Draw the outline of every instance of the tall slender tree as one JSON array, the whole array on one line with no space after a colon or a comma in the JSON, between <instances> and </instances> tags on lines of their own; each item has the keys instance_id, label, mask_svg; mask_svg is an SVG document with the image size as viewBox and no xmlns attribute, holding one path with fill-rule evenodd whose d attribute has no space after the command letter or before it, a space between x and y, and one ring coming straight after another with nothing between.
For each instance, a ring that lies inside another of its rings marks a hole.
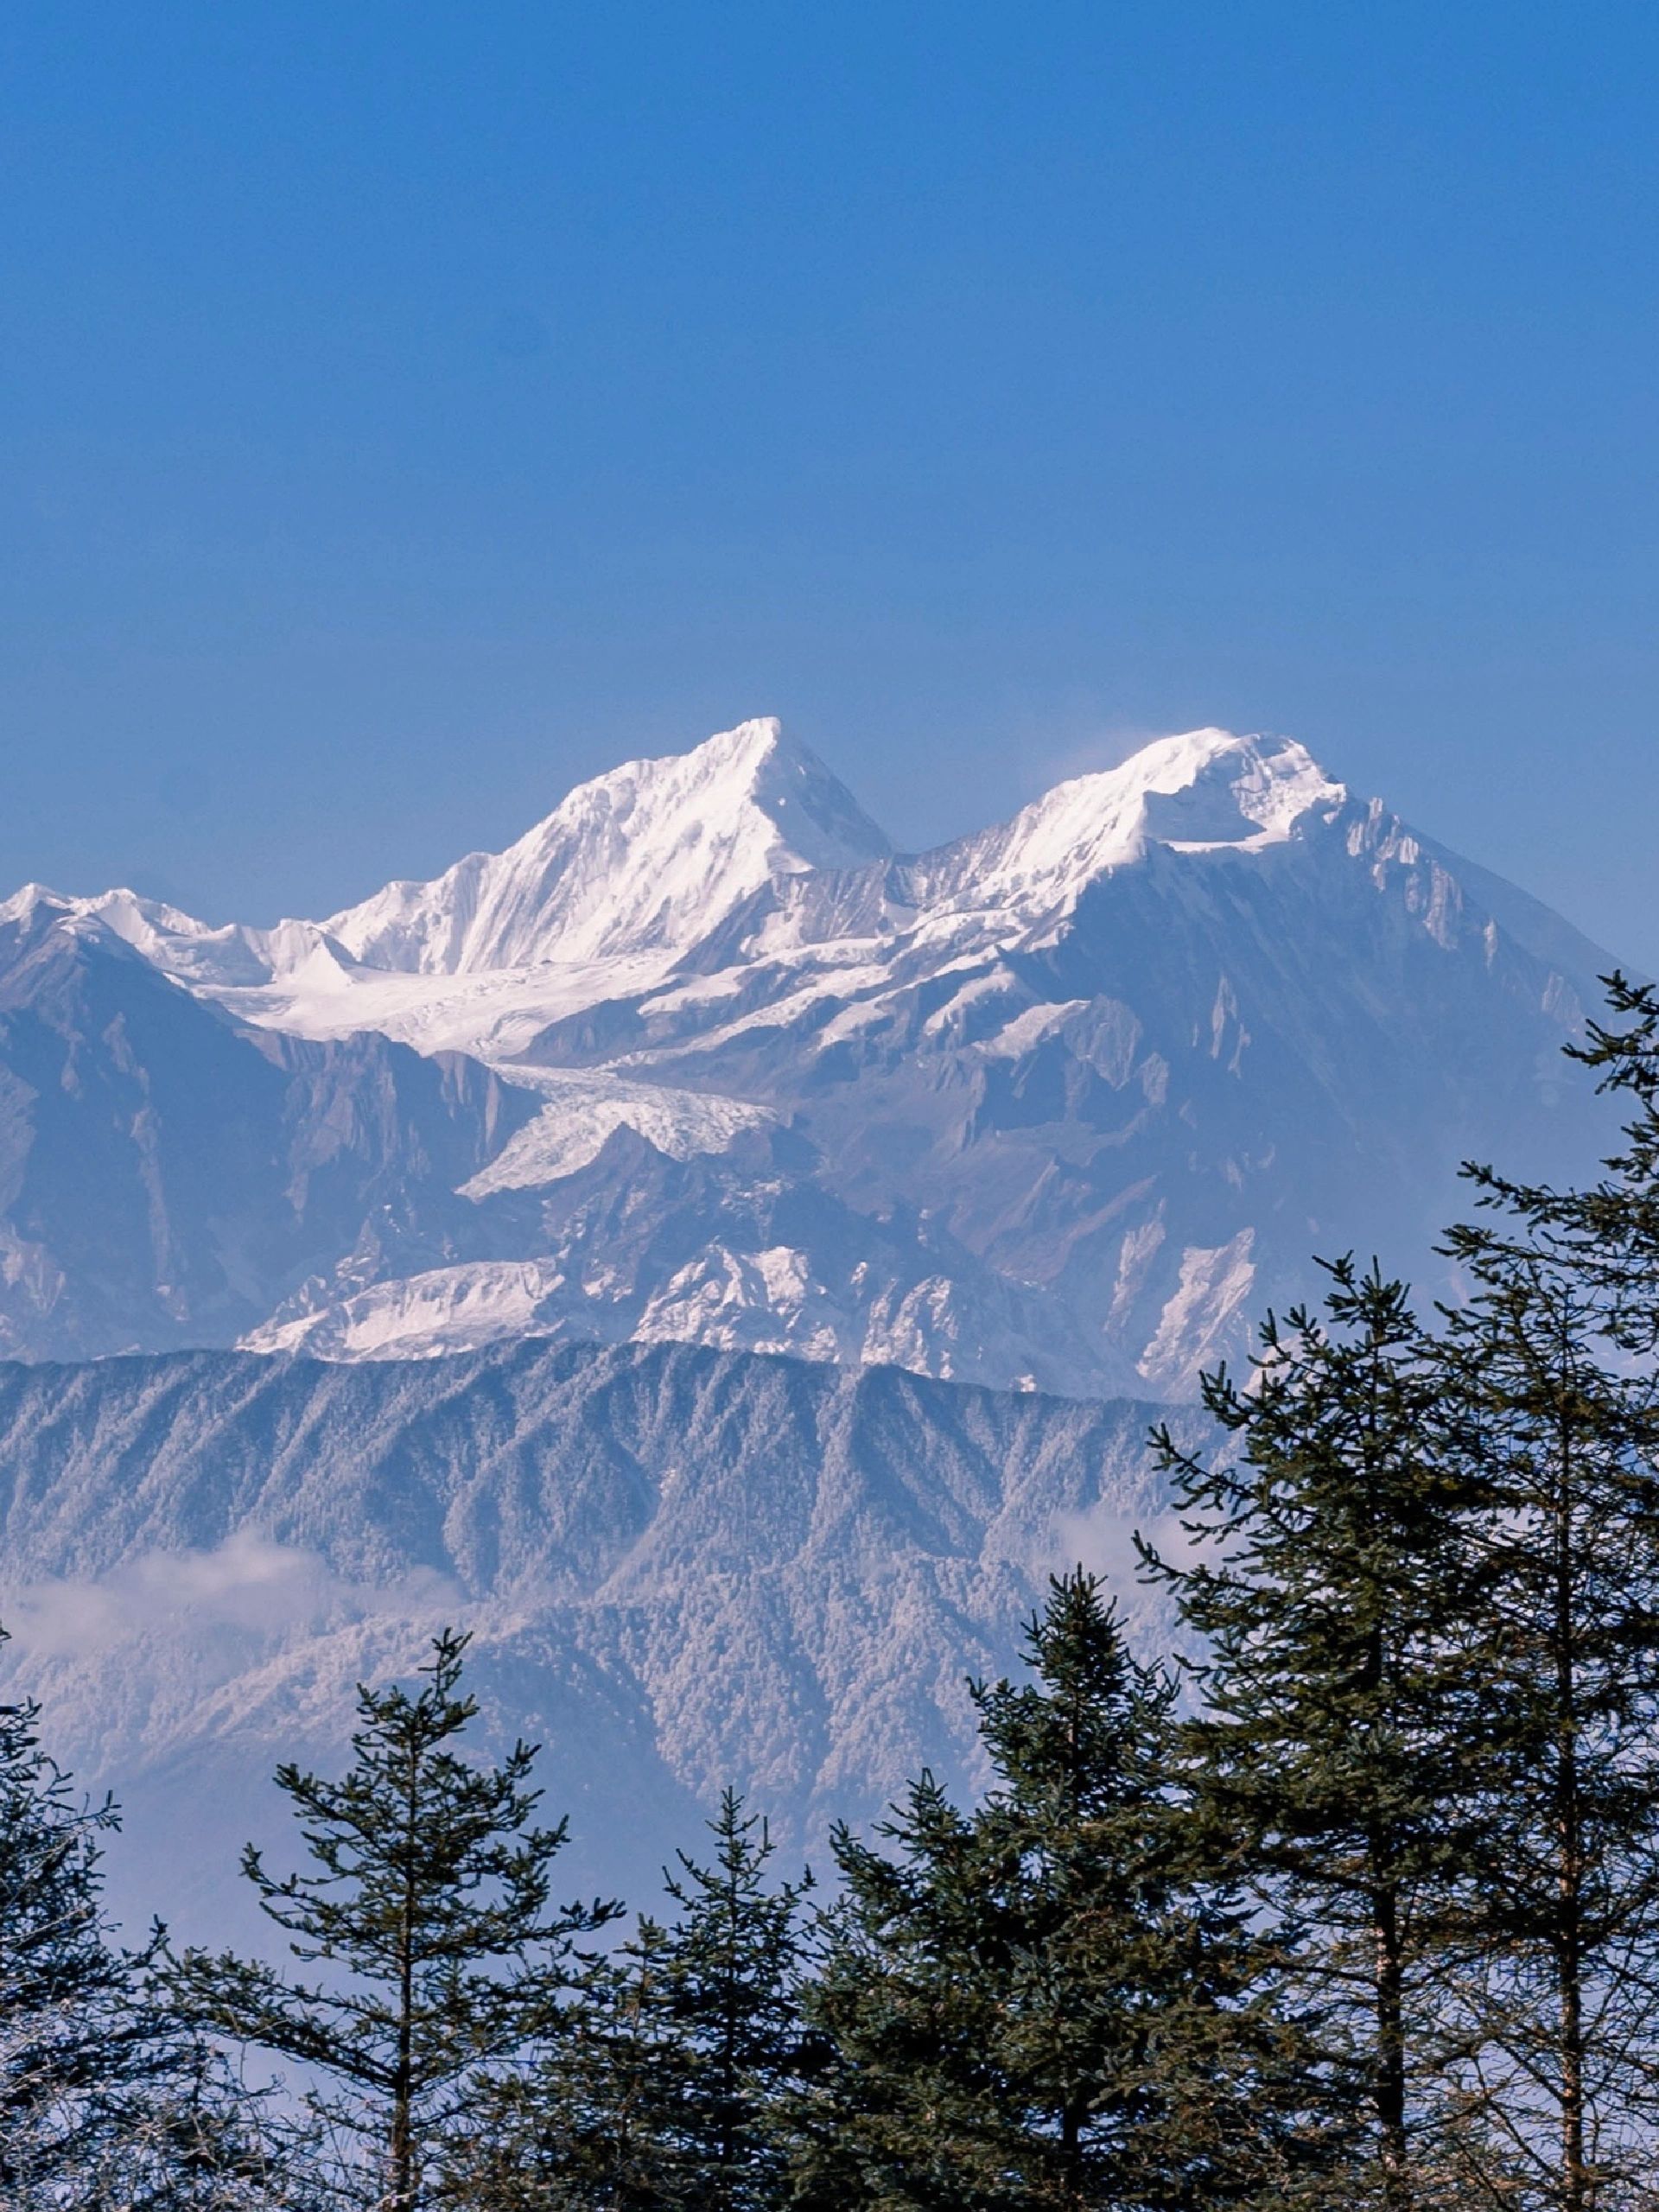
<instances>
[{"instance_id":1,"label":"tall slender tree","mask_svg":"<svg viewBox=\"0 0 1659 2212\"><path fill-rule=\"evenodd\" d=\"M711 1823L715 1851L708 1863L681 1852L664 1880L671 1913L642 1918L632 1940L593 1962L563 2028L537 2070L486 2092L478 2126L461 2153L466 2202L495 2212L550 2212L574 2204L627 2212L760 2212L785 2202L787 2177L778 2116L803 2068L805 2035L799 2010L803 1908L811 1880L773 1881L768 1872L776 1851L765 1824L728 1789Z\"/></svg>"},{"instance_id":2,"label":"tall slender tree","mask_svg":"<svg viewBox=\"0 0 1659 2212\"><path fill-rule=\"evenodd\" d=\"M775 2124L777 2112L804 2064L804 2029L799 2007L802 1906L813 1888L810 1873L799 1881L772 1881L768 1873L776 1849L764 1819L745 1814L742 1799L728 1788L710 1826L715 1846L711 1861L701 1862L681 1852L665 1882L673 1911L655 1936L665 1978L669 2024L679 2056L683 2092L678 2132L696 2202L715 2212L756 2212L781 2201L783 2164Z\"/></svg>"},{"instance_id":3,"label":"tall slender tree","mask_svg":"<svg viewBox=\"0 0 1659 2212\"><path fill-rule=\"evenodd\" d=\"M0 1707L0 2198L21 2202L81 2164L105 2125L100 2085L148 2065L149 2040L130 2001L134 1961L124 1959L110 1942L101 1904L99 1863L103 1840L118 1823L114 1804L77 1801L67 1778L41 1746L38 1705L27 1701Z\"/></svg>"},{"instance_id":4,"label":"tall slender tree","mask_svg":"<svg viewBox=\"0 0 1659 2212\"><path fill-rule=\"evenodd\" d=\"M1308 1995L1327 2024L1325 2085L1368 2117L1370 2149L1349 2183L1395 2212L1425 2201L1441 2167L1452 2050L1446 2018L1452 1897L1475 1846L1484 1761L1480 1694L1459 1650L1478 1569L1468 1532L1490 1493L1463 1440L1461 1415L1403 1287L1344 1260L1333 1265L1325 1307L1267 1320L1249 1383L1242 1389L1224 1371L1205 1380L1205 1405L1236 1446L1232 1456L1190 1452L1159 1431L1158 1459L1174 1480L1192 1556L1173 1563L1146 1554L1151 1574L1171 1586L1204 1655L1194 1668L1201 1705L1181 1732L1209 1834L1227 1840L1263 1906L1305 1931L1300 1955Z\"/></svg>"},{"instance_id":5,"label":"tall slender tree","mask_svg":"<svg viewBox=\"0 0 1659 2212\"><path fill-rule=\"evenodd\" d=\"M1504 1213L1452 1231L1450 1244L1471 1284L1468 1302L1447 1315L1446 1383L1478 1416L1478 1452L1494 1493L1483 1531L1485 1558L1466 1632L1486 1743L1496 1757L1478 1879L1467 1885L1471 2103L1497 2121L1522 2164L1531 2200L1556 2212L1590 2212L1642 2200L1659 2142L1659 1402L1651 1364L1626 1357L1636 1281L1624 1269L1600 1276L1577 1231L1566 1251L1533 1203L1510 1194Z\"/></svg>"},{"instance_id":6,"label":"tall slender tree","mask_svg":"<svg viewBox=\"0 0 1659 2212\"><path fill-rule=\"evenodd\" d=\"M662 1929L645 1921L628 1941L587 1961L559 2029L527 2066L474 2083L466 2122L454 2130L444 2147L445 2173L439 2201L460 2212L678 2212L698 2203L679 2126L685 2096L685 2056L671 2028Z\"/></svg>"},{"instance_id":7,"label":"tall slender tree","mask_svg":"<svg viewBox=\"0 0 1659 2212\"><path fill-rule=\"evenodd\" d=\"M620 1908L603 1901L551 1905L550 1866L565 1841L566 1825L532 1826L540 1793L528 1784L536 1748L520 1741L497 1766L471 1764L454 1747L478 1708L473 1696L458 1694L468 1637L447 1630L437 1637L420 1689L359 1688L353 1764L337 1783L285 1764L276 1777L301 1821L313 1869L276 1879L250 1845L244 1870L298 1962L321 1966L326 1978L290 1980L263 1962L188 1950L177 1963L173 1986L192 2018L212 2031L297 2064L322 2081L308 2095L318 2119L347 2146L337 2183L345 2198L394 2212L416 2212L429 2201L439 2149L468 2085L554 2030L573 1973L577 1939L602 1928Z\"/></svg>"}]
</instances>

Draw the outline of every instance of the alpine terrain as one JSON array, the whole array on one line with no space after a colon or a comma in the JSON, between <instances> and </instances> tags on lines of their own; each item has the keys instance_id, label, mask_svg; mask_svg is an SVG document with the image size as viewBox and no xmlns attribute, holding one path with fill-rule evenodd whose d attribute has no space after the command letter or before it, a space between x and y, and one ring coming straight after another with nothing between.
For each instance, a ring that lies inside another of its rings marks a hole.
<instances>
[{"instance_id":1,"label":"alpine terrain","mask_svg":"<svg viewBox=\"0 0 1659 2212\"><path fill-rule=\"evenodd\" d=\"M3 1528L5 1679L45 1699L53 1746L82 1779L118 1787L127 1820L113 1862L118 1898L139 1915L160 1904L192 1930L226 1926L238 1908L238 1848L270 1817L271 1769L297 1746L332 1764L344 1746L354 1681L412 1671L442 1624L470 1628L490 1732L540 1739L550 1804L572 1815L571 1883L643 1893L728 1780L751 1790L791 1849L821 1848L830 1817L874 1815L924 1758L950 1777L974 1778L975 1733L963 1676L1014 1664L1020 1620L1049 1573L1081 1557L1128 1582L1136 1619L1152 1617L1129 1577L1134 1527L1158 1528L1164 1508L1143 1447L1153 1407L1090 1404L676 1344L565 1347L532 1341L442 1360L345 1364L219 1351L0 1370L0 1528ZM189 1851L179 1852L180 1806L189 1805Z\"/></svg>"},{"instance_id":2,"label":"alpine terrain","mask_svg":"<svg viewBox=\"0 0 1659 2212\"><path fill-rule=\"evenodd\" d=\"M771 721L752 721L676 759L631 764L580 788L505 853L468 855L432 883L396 883L326 920L215 928L124 891L72 899L30 886L0 911L0 1351L31 1360L231 1344L347 1360L427 1356L531 1335L567 1342L685 1341L1069 1394L1189 1395L1198 1366L1240 1346L1249 1314L1306 1286L1312 1252L1379 1247L1421 1268L1469 1153L1549 1169L1585 1155L1589 1109L1559 1059L1610 959L1551 913L1328 778L1297 743L1204 730L1154 743L1121 768L1067 781L1001 826L922 856L900 856L821 763Z\"/></svg>"},{"instance_id":3,"label":"alpine terrain","mask_svg":"<svg viewBox=\"0 0 1659 2212\"><path fill-rule=\"evenodd\" d=\"M1151 1642L1164 1635L1133 1578L1132 1529L1168 1526L1143 1443L1157 1405L1190 1400L1198 1369L1242 1348L1253 1318L1312 1286L1312 1255L1357 1247L1424 1272L1466 1154L1563 1173L1599 1148L1592 1102L1560 1059L1610 960L1551 913L1334 782L1294 742L1199 730L1059 786L999 827L925 855L901 855L809 752L764 720L583 785L518 843L316 921L214 927L123 890L75 899L30 886L0 908L0 1604L6 1681L45 1697L53 1749L128 1805L116 1890L211 1935L236 1918L235 1848L265 1821L276 1758L340 1754L356 1678L410 1670L441 1620L471 1627L490 1726L543 1736L551 1802L573 1815L572 1881L639 1893L724 1783L751 1791L793 1852L819 1848L830 1815L870 1816L922 1761L967 1786L976 1752L964 1676L1011 1665L1020 1619L1051 1570L1080 1558L1109 1573Z\"/></svg>"}]
</instances>

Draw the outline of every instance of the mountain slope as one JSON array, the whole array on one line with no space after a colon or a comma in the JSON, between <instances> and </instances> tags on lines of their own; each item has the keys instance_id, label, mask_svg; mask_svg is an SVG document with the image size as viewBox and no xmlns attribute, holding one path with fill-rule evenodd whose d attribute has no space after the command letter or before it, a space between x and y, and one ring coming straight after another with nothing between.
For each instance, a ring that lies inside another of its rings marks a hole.
<instances>
[{"instance_id":1,"label":"mountain slope","mask_svg":"<svg viewBox=\"0 0 1659 2212\"><path fill-rule=\"evenodd\" d=\"M543 822L501 855L473 854L431 884L397 883L323 925L329 935L366 967L465 975L557 962L581 963L684 949L707 934L735 905L775 876L860 864L887 852L887 840L810 753L784 735L776 720L757 720L712 739L687 755L627 765L582 786Z\"/></svg>"},{"instance_id":2,"label":"mountain slope","mask_svg":"<svg viewBox=\"0 0 1659 2212\"><path fill-rule=\"evenodd\" d=\"M1151 1599L1134 1585L1128 1532L1166 1510L1143 1446L1153 1409L956 1388L885 1369L852 1376L825 1366L664 1344L599 1351L522 1344L437 1362L350 1366L219 1352L0 1370L0 1615L14 1632L0 1674L45 1698L51 1744L87 1784L118 1787L130 1811L116 1866L124 1899L164 1905L189 1933L219 1932L232 1917L236 1848L270 1811L257 1788L278 1756L340 1757L355 1678L412 1667L438 1621L471 1627L489 1728L543 1739L551 1804L572 1809L578 1841L570 1882L644 1888L726 1782L753 1791L791 1847L819 1844L830 1815L869 1818L923 1761L964 1786L976 1770L965 1675L1013 1665L1020 1623L1050 1570L1081 1556L1119 1573L1134 1616L1157 1636ZM179 1863L178 1802L193 1806L192 1852Z\"/></svg>"},{"instance_id":3,"label":"mountain slope","mask_svg":"<svg viewBox=\"0 0 1659 2212\"><path fill-rule=\"evenodd\" d=\"M318 1272L405 1266L410 1251L453 1258L457 1233L475 1232L477 1210L455 1192L535 1115L535 1101L475 1062L452 1054L431 1060L372 1035L321 1044L241 1026L169 982L98 921L40 899L0 920L0 1348L8 1357L76 1357L232 1338L268 1313L279 1285L292 1292Z\"/></svg>"},{"instance_id":4,"label":"mountain slope","mask_svg":"<svg viewBox=\"0 0 1659 2212\"><path fill-rule=\"evenodd\" d=\"M1427 847L1377 804L1354 800L1294 747L1204 732L1150 748L1123 769L1065 785L1007 825L914 861L772 885L686 961L671 982L558 1020L528 1050L541 1063L707 1090L762 1103L812 1147L819 1181L861 1211L911 1205L995 1273L1064 1308L1109 1380L1084 1386L1186 1390L1195 1364L1238 1350L1249 1313L1307 1287L1312 1251L1378 1250L1408 1269L1427 1267L1437 1230L1462 1201L1455 1170L1471 1154L1559 1174L1593 1157L1604 1120L1560 1054L1608 962L1532 902Z\"/></svg>"},{"instance_id":5,"label":"mountain slope","mask_svg":"<svg viewBox=\"0 0 1659 2212\"><path fill-rule=\"evenodd\" d=\"M1118 769L1065 782L1007 823L921 856L897 857L829 773L769 722L749 722L674 760L636 763L582 787L506 854L473 856L430 884L397 885L326 922L217 931L119 893L91 902L13 901L67 932L101 931L253 1035L336 1047L365 1034L468 1056L494 1132L441 1194L435 1159L418 1170L419 1204L385 1192L398 1235L351 1230L296 1276L287 1258L245 1273L246 1342L369 1358L435 1353L521 1332L607 1341L659 1335L1077 1393L1188 1393L1197 1366L1241 1349L1252 1313L1308 1288L1312 1254L1360 1247L1446 1288L1431 1255L1465 1154L1562 1175L1594 1157L1606 1122L1560 1056L1610 961L1548 911L1345 790L1294 742L1201 730L1154 743ZM182 1340L155 1322L161 1288L138 1298L126 1336L54 1334L40 1313L10 1342L37 1354ZM27 1236L35 1271L60 1265L46 1231ZM197 1303L192 1326L223 1341L221 1310ZM92 1265L83 1251L59 1269L66 1284ZM29 1295L16 1268L0 1313Z\"/></svg>"}]
</instances>

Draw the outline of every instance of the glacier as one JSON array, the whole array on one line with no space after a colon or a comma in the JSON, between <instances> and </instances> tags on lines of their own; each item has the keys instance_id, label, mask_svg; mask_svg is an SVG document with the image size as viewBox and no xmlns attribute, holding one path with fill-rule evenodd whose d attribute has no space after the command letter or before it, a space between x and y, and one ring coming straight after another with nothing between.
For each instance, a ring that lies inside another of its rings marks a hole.
<instances>
[{"instance_id":1,"label":"glacier","mask_svg":"<svg viewBox=\"0 0 1659 2212\"><path fill-rule=\"evenodd\" d=\"M1203 729L1155 741L1120 767L1068 780L993 829L919 855L902 855L812 753L766 718L582 785L505 853L471 855L430 883L396 883L325 920L214 927L123 890L73 900L31 887L0 907L0 1353L47 1358L229 1343L346 1359L429 1357L531 1332L566 1343L676 1339L1066 1394L1189 1395L1202 1364L1241 1351L1252 1313L1306 1290L1314 1252L1376 1250L1445 1291L1432 1249L1470 1154L1560 1174L1593 1157L1605 1119L1560 1058L1612 960L1561 919L1334 780L1296 741ZM103 1255L92 1222L119 1225Z\"/></svg>"}]
</instances>

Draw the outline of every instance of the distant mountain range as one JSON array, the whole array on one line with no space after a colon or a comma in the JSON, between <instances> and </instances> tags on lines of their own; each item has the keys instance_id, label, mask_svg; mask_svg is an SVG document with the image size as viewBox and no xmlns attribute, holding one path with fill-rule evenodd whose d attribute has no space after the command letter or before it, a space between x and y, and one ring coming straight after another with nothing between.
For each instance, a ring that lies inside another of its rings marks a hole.
<instances>
[{"instance_id":1,"label":"distant mountain range","mask_svg":"<svg viewBox=\"0 0 1659 2212\"><path fill-rule=\"evenodd\" d=\"M563 1346L534 1341L441 1360L346 1364L216 1351L0 1369L0 1610L13 1638L0 1654L0 1682L43 1697L48 1744L86 1785L115 1787L128 1816L111 1860L116 1904L134 1922L162 1907L186 1935L257 1934L234 1871L242 1841L258 1833L286 1862L291 1846L268 1783L280 1758L337 1763L350 1726L353 1682L413 1669L443 1621L472 1630L482 1741L540 1740L550 1808L571 1813L574 1840L562 1882L648 1896L675 1844L697 1841L702 1812L728 1781L749 1791L791 1853L821 1849L830 1817L871 1818L924 1760L958 1789L978 1778L965 1675L1014 1668L1021 1620L1049 1572L1080 1559L1117 1575L1143 1627L1157 1608L1132 1581L1132 1529L1158 1529L1166 1510L1144 1446L1152 1407L1092 1404L683 1345Z\"/></svg>"},{"instance_id":2,"label":"distant mountain range","mask_svg":"<svg viewBox=\"0 0 1659 2212\"><path fill-rule=\"evenodd\" d=\"M348 1361L429 1356L532 1335L565 1342L679 1341L1073 1395L1185 1395L1199 1365L1240 1347L1251 1316L1308 1286L1311 1254L1359 1246L1421 1269L1468 1153L1558 1172L1590 1154L1597 1116L1559 1058L1611 959L1554 914L1330 779L1296 743L1205 730L1153 744L1121 768L1065 783L1003 825L921 856L901 856L816 758L763 720L582 785L506 853L468 855L432 883L397 883L326 921L215 928L124 891L73 899L31 886L0 906L0 1355L39 1361L237 1344Z\"/></svg>"},{"instance_id":3,"label":"distant mountain range","mask_svg":"<svg viewBox=\"0 0 1659 2212\"><path fill-rule=\"evenodd\" d=\"M1563 1173L1594 1151L1599 1114L1560 1055L1610 959L1548 911L1334 784L1296 744L1198 731L1058 787L1004 825L928 855L899 856L823 766L769 722L750 722L677 759L628 766L579 789L518 844L320 921L216 929L126 892L71 899L32 887L0 907L0 1561L1 1681L44 1696L52 1749L128 1805L112 1893L131 1917L162 1905L188 1936L257 1935L238 1902L235 1851L251 1832L285 1852L267 1777L279 1757L339 1760L356 1679L408 1671L442 1619L471 1627L489 1738L543 1737L550 1802L574 1818L569 1884L642 1894L724 1782L748 1790L793 1853L821 1848L832 1815L867 1820L924 1760L961 1789L977 1778L965 1675L1014 1665L1020 1623L1051 1569L1081 1558L1106 1571L1149 1649L1169 1630L1133 1573L1132 1529L1171 1530L1144 1441L1157 1402L1189 1396L1199 1365L1239 1350L1260 1309L1310 1287L1313 1254L1357 1247L1423 1269L1466 1153Z\"/></svg>"}]
</instances>

